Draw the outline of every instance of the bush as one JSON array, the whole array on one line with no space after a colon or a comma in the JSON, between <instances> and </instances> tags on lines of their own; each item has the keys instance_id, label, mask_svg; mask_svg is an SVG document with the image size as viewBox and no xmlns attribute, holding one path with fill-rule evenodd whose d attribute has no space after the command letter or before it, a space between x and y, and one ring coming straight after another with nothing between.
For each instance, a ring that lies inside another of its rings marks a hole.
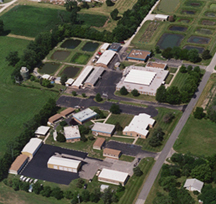
<instances>
[{"instance_id":1,"label":"bush","mask_svg":"<svg viewBox=\"0 0 216 204\"><path fill-rule=\"evenodd\" d=\"M138 90L135 89L131 91L131 94L136 97L140 95L138 91Z\"/></svg>"},{"instance_id":2,"label":"bush","mask_svg":"<svg viewBox=\"0 0 216 204\"><path fill-rule=\"evenodd\" d=\"M143 175L143 173L138 165L137 167L133 168L134 175L139 177Z\"/></svg>"},{"instance_id":3,"label":"bush","mask_svg":"<svg viewBox=\"0 0 216 204\"><path fill-rule=\"evenodd\" d=\"M35 76L31 75L30 80L31 81L35 81Z\"/></svg>"},{"instance_id":4,"label":"bush","mask_svg":"<svg viewBox=\"0 0 216 204\"><path fill-rule=\"evenodd\" d=\"M84 183L84 180L80 178L77 180L76 187L78 188L82 188Z\"/></svg>"},{"instance_id":5,"label":"bush","mask_svg":"<svg viewBox=\"0 0 216 204\"><path fill-rule=\"evenodd\" d=\"M66 142L66 139L64 135L65 134L59 133L57 134L57 138L56 138L58 142Z\"/></svg>"},{"instance_id":6,"label":"bush","mask_svg":"<svg viewBox=\"0 0 216 204\"><path fill-rule=\"evenodd\" d=\"M41 85L45 87L50 88L52 87L52 85L50 81L46 79L42 79L41 84Z\"/></svg>"},{"instance_id":7,"label":"bush","mask_svg":"<svg viewBox=\"0 0 216 204\"><path fill-rule=\"evenodd\" d=\"M84 93L82 93L82 97L85 98L86 96L86 94Z\"/></svg>"},{"instance_id":8,"label":"bush","mask_svg":"<svg viewBox=\"0 0 216 204\"><path fill-rule=\"evenodd\" d=\"M77 95L76 91L72 91L72 95L74 96L78 96Z\"/></svg>"},{"instance_id":9,"label":"bush","mask_svg":"<svg viewBox=\"0 0 216 204\"><path fill-rule=\"evenodd\" d=\"M211 58L212 57L209 50L204 50L202 54L202 59L206 60Z\"/></svg>"},{"instance_id":10,"label":"bush","mask_svg":"<svg viewBox=\"0 0 216 204\"><path fill-rule=\"evenodd\" d=\"M101 102L103 99L101 97L100 93L97 93L95 97L95 99L97 102Z\"/></svg>"},{"instance_id":11,"label":"bush","mask_svg":"<svg viewBox=\"0 0 216 204\"><path fill-rule=\"evenodd\" d=\"M54 197L58 200L62 200L60 199L64 198L64 196L63 191L58 187L54 187L56 188L53 188L51 193L50 196Z\"/></svg>"},{"instance_id":12,"label":"bush","mask_svg":"<svg viewBox=\"0 0 216 204\"><path fill-rule=\"evenodd\" d=\"M87 138L92 141L95 140L94 135L93 137L92 135Z\"/></svg>"},{"instance_id":13,"label":"bush","mask_svg":"<svg viewBox=\"0 0 216 204\"><path fill-rule=\"evenodd\" d=\"M63 126L67 126L67 122L66 121L62 121L58 124L60 124L60 126L65 127Z\"/></svg>"},{"instance_id":14,"label":"bush","mask_svg":"<svg viewBox=\"0 0 216 204\"><path fill-rule=\"evenodd\" d=\"M204 111L202 107L197 107L194 113L193 114L195 118L200 119L204 118L205 116L205 115Z\"/></svg>"},{"instance_id":15,"label":"bush","mask_svg":"<svg viewBox=\"0 0 216 204\"><path fill-rule=\"evenodd\" d=\"M113 6L115 4L110 0L106 0L106 5L109 6Z\"/></svg>"},{"instance_id":16,"label":"bush","mask_svg":"<svg viewBox=\"0 0 216 204\"><path fill-rule=\"evenodd\" d=\"M115 104L112 104L110 108L110 112L114 114L120 114L121 111L120 110L119 105Z\"/></svg>"},{"instance_id":17,"label":"bush","mask_svg":"<svg viewBox=\"0 0 216 204\"><path fill-rule=\"evenodd\" d=\"M127 95L128 93L127 89L126 89L124 85L120 90L120 94L123 95Z\"/></svg>"},{"instance_id":18,"label":"bush","mask_svg":"<svg viewBox=\"0 0 216 204\"><path fill-rule=\"evenodd\" d=\"M166 123L171 123L172 121L175 117L175 115L171 112L169 113L167 113L163 118L163 122Z\"/></svg>"}]
</instances>

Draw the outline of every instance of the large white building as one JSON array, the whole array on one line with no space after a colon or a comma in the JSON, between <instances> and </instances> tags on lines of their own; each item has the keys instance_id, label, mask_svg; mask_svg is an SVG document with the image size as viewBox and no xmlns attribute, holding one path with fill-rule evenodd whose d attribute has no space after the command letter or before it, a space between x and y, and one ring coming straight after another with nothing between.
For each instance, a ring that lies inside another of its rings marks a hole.
<instances>
[{"instance_id":1,"label":"large white building","mask_svg":"<svg viewBox=\"0 0 216 204\"><path fill-rule=\"evenodd\" d=\"M21 152L22 154L27 155L31 160L33 157L39 149L40 148L42 144L42 140L37 138L31 138L30 140L25 146Z\"/></svg>"},{"instance_id":2,"label":"large white building","mask_svg":"<svg viewBox=\"0 0 216 204\"><path fill-rule=\"evenodd\" d=\"M107 68L108 68L108 66L111 61L114 57L116 53L115 51L110 50L106 50L100 57L96 63L96 66Z\"/></svg>"},{"instance_id":3,"label":"large white building","mask_svg":"<svg viewBox=\"0 0 216 204\"><path fill-rule=\"evenodd\" d=\"M149 127L153 127L155 120L151 118L151 116L147 114L143 113L138 114L140 115L134 116L134 117L128 126L126 126L123 130L123 134L125 135L137 137L146 138L148 134L149 131L148 130Z\"/></svg>"},{"instance_id":4,"label":"large white building","mask_svg":"<svg viewBox=\"0 0 216 204\"><path fill-rule=\"evenodd\" d=\"M77 173L78 172L81 165L81 161L76 160L72 159L64 158L56 156L53 156L49 158L47 165L48 168L52 168L53 169L65 171Z\"/></svg>"},{"instance_id":5,"label":"large white building","mask_svg":"<svg viewBox=\"0 0 216 204\"><path fill-rule=\"evenodd\" d=\"M129 174L127 173L114 170L107 169L103 168L98 177L98 181L99 181L112 184L119 185L120 182L123 186L126 184L126 183L129 177Z\"/></svg>"}]
</instances>

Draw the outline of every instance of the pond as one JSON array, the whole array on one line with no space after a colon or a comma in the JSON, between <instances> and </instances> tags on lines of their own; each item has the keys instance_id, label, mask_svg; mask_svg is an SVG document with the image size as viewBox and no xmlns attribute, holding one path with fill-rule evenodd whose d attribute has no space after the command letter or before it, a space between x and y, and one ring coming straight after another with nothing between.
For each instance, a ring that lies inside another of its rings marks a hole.
<instances>
[{"instance_id":1,"label":"pond","mask_svg":"<svg viewBox=\"0 0 216 204\"><path fill-rule=\"evenodd\" d=\"M181 42L184 37L183 35L178 34L174 34L164 33L159 40L157 44L161 49L165 49L169 47L173 48L175 46L179 46Z\"/></svg>"},{"instance_id":2,"label":"pond","mask_svg":"<svg viewBox=\"0 0 216 204\"><path fill-rule=\"evenodd\" d=\"M182 10L182 12L180 13L185 14L193 15L197 12L196 11L192 10Z\"/></svg>"},{"instance_id":3,"label":"pond","mask_svg":"<svg viewBox=\"0 0 216 204\"><path fill-rule=\"evenodd\" d=\"M210 40L210 38L204 37L195 36L191 36L187 41L187 42L199 44L208 44Z\"/></svg>"},{"instance_id":4,"label":"pond","mask_svg":"<svg viewBox=\"0 0 216 204\"><path fill-rule=\"evenodd\" d=\"M99 44L100 43L87 42L82 48L83 51L86 51L93 52L98 48Z\"/></svg>"},{"instance_id":5,"label":"pond","mask_svg":"<svg viewBox=\"0 0 216 204\"><path fill-rule=\"evenodd\" d=\"M55 63L46 63L40 68L39 72L45 74L51 74L55 73L55 71L59 68L59 64Z\"/></svg>"},{"instance_id":6,"label":"pond","mask_svg":"<svg viewBox=\"0 0 216 204\"><path fill-rule=\"evenodd\" d=\"M171 27L170 25L169 30L174 31L178 31L183 32L187 30L187 27L174 25L172 26Z\"/></svg>"},{"instance_id":7,"label":"pond","mask_svg":"<svg viewBox=\"0 0 216 204\"><path fill-rule=\"evenodd\" d=\"M214 12L207 12L206 11L205 16L212 17L216 17L216 13Z\"/></svg>"},{"instance_id":8,"label":"pond","mask_svg":"<svg viewBox=\"0 0 216 204\"><path fill-rule=\"evenodd\" d=\"M200 54L204 51L204 48L203 47L191 46L187 45L189 46L185 45L187 46L184 46L184 49L190 50L193 49L197 49Z\"/></svg>"},{"instance_id":9,"label":"pond","mask_svg":"<svg viewBox=\"0 0 216 204\"><path fill-rule=\"evenodd\" d=\"M74 49L80 44L81 40L77 40L69 39L63 42L65 43L62 43L61 48Z\"/></svg>"},{"instance_id":10,"label":"pond","mask_svg":"<svg viewBox=\"0 0 216 204\"><path fill-rule=\"evenodd\" d=\"M202 20L201 24L202 22L202 25L205 25L214 26L216 23L215 21L206 20Z\"/></svg>"},{"instance_id":11,"label":"pond","mask_svg":"<svg viewBox=\"0 0 216 204\"><path fill-rule=\"evenodd\" d=\"M212 35L214 31L210 29L204 28L198 28L195 32L199 34L210 35Z\"/></svg>"},{"instance_id":12,"label":"pond","mask_svg":"<svg viewBox=\"0 0 216 204\"><path fill-rule=\"evenodd\" d=\"M186 19L182 18L178 20L178 22L185 23L189 23L190 21L190 19Z\"/></svg>"},{"instance_id":13,"label":"pond","mask_svg":"<svg viewBox=\"0 0 216 204\"><path fill-rule=\"evenodd\" d=\"M193 2L189 1L185 3L186 6L199 7L202 5L200 2L194 2L196 1Z\"/></svg>"},{"instance_id":14,"label":"pond","mask_svg":"<svg viewBox=\"0 0 216 204\"><path fill-rule=\"evenodd\" d=\"M80 68L71 66L66 67L63 71L62 74L64 74L69 78L74 78L78 72L79 72Z\"/></svg>"},{"instance_id":15,"label":"pond","mask_svg":"<svg viewBox=\"0 0 216 204\"><path fill-rule=\"evenodd\" d=\"M51 59L62 61L66 59L70 54L72 52L66 51L58 50L56 51L55 51L51 57Z\"/></svg>"}]
</instances>

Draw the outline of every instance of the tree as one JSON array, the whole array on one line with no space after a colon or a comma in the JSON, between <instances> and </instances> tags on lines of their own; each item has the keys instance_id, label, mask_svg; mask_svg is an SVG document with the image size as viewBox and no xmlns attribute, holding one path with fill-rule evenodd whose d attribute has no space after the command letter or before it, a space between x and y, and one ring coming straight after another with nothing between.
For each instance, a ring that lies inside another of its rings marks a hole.
<instances>
[{"instance_id":1,"label":"tree","mask_svg":"<svg viewBox=\"0 0 216 204\"><path fill-rule=\"evenodd\" d=\"M168 47L169 48L164 49L162 53L162 56L167 59L168 59L172 58L173 54L172 53L172 48Z\"/></svg>"},{"instance_id":2,"label":"tree","mask_svg":"<svg viewBox=\"0 0 216 204\"><path fill-rule=\"evenodd\" d=\"M64 191L64 197L67 199L72 199L73 197L73 192L69 190L65 190L67 191Z\"/></svg>"},{"instance_id":3,"label":"tree","mask_svg":"<svg viewBox=\"0 0 216 204\"><path fill-rule=\"evenodd\" d=\"M4 25L3 20L0 20L0 34L1 36L4 32Z\"/></svg>"},{"instance_id":4,"label":"tree","mask_svg":"<svg viewBox=\"0 0 216 204\"><path fill-rule=\"evenodd\" d=\"M194 67L193 71L199 73L197 74L201 74L201 71L199 66L195 66L197 67Z\"/></svg>"},{"instance_id":5,"label":"tree","mask_svg":"<svg viewBox=\"0 0 216 204\"><path fill-rule=\"evenodd\" d=\"M71 12L73 10L77 10L77 3L78 2L74 1L67 0L65 4L63 5L65 6L67 11Z\"/></svg>"},{"instance_id":6,"label":"tree","mask_svg":"<svg viewBox=\"0 0 216 204\"><path fill-rule=\"evenodd\" d=\"M65 85L66 80L67 82L68 77L64 74L61 76L61 80L60 81L62 85Z\"/></svg>"},{"instance_id":7,"label":"tree","mask_svg":"<svg viewBox=\"0 0 216 204\"><path fill-rule=\"evenodd\" d=\"M95 107L94 112L96 112L99 117L97 118L105 118L105 116L103 112L98 108L96 108Z\"/></svg>"},{"instance_id":8,"label":"tree","mask_svg":"<svg viewBox=\"0 0 216 204\"><path fill-rule=\"evenodd\" d=\"M52 86L51 82L47 79L42 79L41 84L43 86L48 88L52 87Z\"/></svg>"},{"instance_id":9,"label":"tree","mask_svg":"<svg viewBox=\"0 0 216 204\"><path fill-rule=\"evenodd\" d=\"M210 165L204 164L197 166L194 167L196 168L192 169L191 174L192 177L202 181L205 182L209 182L211 179L212 171L210 167L208 166Z\"/></svg>"},{"instance_id":10,"label":"tree","mask_svg":"<svg viewBox=\"0 0 216 204\"><path fill-rule=\"evenodd\" d=\"M110 14L113 20L118 20L118 13L119 13L118 9L114 9Z\"/></svg>"},{"instance_id":11,"label":"tree","mask_svg":"<svg viewBox=\"0 0 216 204\"><path fill-rule=\"evenodd\" d=\"M82 93L82 97L85 98L86 96L86 94L84 93Z\"/></svg>"},{"instance_id":12,"label":"tree","mask_svg":"<svg viewBox=\"0 0 216 204\"><path fill-rule=\"evenodd\" d=\"M41 192L40 193L41 195L46 197L50 197L50 195L52 191L50 186L45 186Z\"/></svg>"},{"instance_id":13,"label":"tree","mask_svg":"<svg viewBox=\"0 0 216 204\"><path fill-rule=\"evenodd\" d=\"M89 8L89 6L87 2L82 2L82 8L90 9Z\"/></svg>"},{"instance_id":14,"label":"tree","mask_svg":"<svg viewBox=\"0 0 216 204\"><path fill-rule=\"evenodd\" d=\"M133 168L134 175L139 177L143 175L143 173L138 165L137 167Z\"/></svg>"},{"instance_id":15,"label":"tree","mask_svg":"<svg viewBox=\"0 0 216 204\"><path fill-rule=\"evenodd\" d=\"M204 50L202 54L202 59L206 60L211 58L212 57L209 50Z\"/></svg>"},{"instance_id":16,"label":"tree","mask_svg":"<svg viewBox=\"0 0 216 204\"><path fill-rule=\"evenodd\" d=\"M95 97L95 99L97 102L101 102L103 100L100 94L101 93L97 93Z\"/></svg>"},{"instance_id":17,"label":"tree","mask_svg":"<svg viewBox=\"0 0 216 204\"><path fill-rule=\"evenodd\" d=\"M82 188L84 183L83 179L79 178L77 181L76 186L78 188Z\"/></svg>"},{"instance_id":18,"label":"tree","mask_svg":"<svg viewBox=\"0 0 216 204\"><path fill-rule=\"evenodd\" d=\"M77 95L76 91L72 91L72 95L74 96L78 96Z\"/></svg>"},{"instance_id":19,"label":"tree","mask_svg":"<svg viewBox=\"0 0 216 204\"><path fill-rule=\"evenodd\" d=\"M35 194L39 194L42 189L43 189L42 184L39 183L39 182L35 182L37 183L33 184L33 191Z\"/></svg>"},{"instance_id":20,"label":"tree","mask_svg":"<svg viewBox=\"0 0 216 204\"><path fill-rule=\"evenodd\" d=\"M121 111L120 110L119 105L115 104L112 104L110 108L110 112L114 114L120 114Z\"/></svg>"},{"instance_id":21,"label":"tree","mask_svg":"<svg viewBox=\"0 0 216 204\"><path fill-rule=\"evenodd\" d=\"M157 45L155 48L155 52L158 54L161 53L160 47Z\"/></svg>"},{"instance_id":22,"label":"tree","mask_svg":"<svg viewBox=\"0 0 216 204\"><path fill-rule=\"evenodd\" d=\"M195 118L200 119L201 119L206 116L205 115L204 111L202 107L197 107L194 113L193 113Z\"/></svg>"},{"instance_id":23,"label":"tree","mask_svg":"<svg viewBox=\"0 0 216 204\"><path fill-rule=\"evenodd\" d=\"M66 138L65 138L64 134L58 132L57 137L58 138L56 138L58 142L66 142Z\"/></svg>"},{"instance_id":24,"label":"tree","mask_svg":"<svg viewBox=\"0 0 216 204\"><path fill-rule=\"evenodd\" d=\"M110 0L106 0L106 5L109 6L113 6L115 4Z\"/></svg>"},{"instance_id":25,"label":"tree","mask_svg":"<svg viewBox=\"0 0 216 204\"><path fill-rule=\"evenodd\" d=\"M93 202L97 203L100 199L101 193L99 188L94 189L94 191L95 192L91 193L90 197L90 201Z\"/></svg>"},{"instance_id":26,"label":"tree","mask_svg":"<svg viewBox=\"0 0 216 204\"><path fill-rule=\"evenodd\" d=\"M78 19L77 10L73 9L71 12L70 17L70 21L72 25L77 23L77 17Z\"/></svg>"},{"instance_id":27,"label":"tree","mask_svg":"<svg viewBox=\"0 0 216 204\"><path fill-rule=\"evenodd\" d=\"M12 186L13 190L18 191L19 189L20 184L20 180L15 178L12 180Z\"/></svg>"},{"instance_id":28,"label":"tree","mask_svg":"<svg viewBox=\"0 0 216 204\"><path fill-rule=\"evenodd\" d=\"M136 97L140 95L139 94L138 90L134 89L131 91L131 94Z\"/></svg>"},{"instance_id":29,"label":"tree","mask_svg":"<svg viewBox=\"0 0 216 204\"><path fill-rule=\"evenodd\" d=\"M104 193L101 198L102 198L102 199L104 203L105 204L111 204L112 200L111 201L112 195L112 193L110 188L107 189L106 190L105 188Z\"/></svg>"},{"instance_id":30,"label":"tree","mask_svg":"<svg viewBox=\"0 0 216 204\"><path fill-rule=\"evenodd\" d=\"M155 129L154 130L152 136L149 140L149 145L151 145L153 147L159 146L161 145L161 141L163 140L164 133L162 129L159 127Z\"/></svg>"},{"instance_id":31,"label":"tree","mask_svg":"<svg viewBox=\"0 0 216 204\"><path fill-rule=\"evenodd\" d=\"M179 71L182 73L186 73L187 71L186 67L183 65L181 66Z\"/></svg>"},{"instance_id":32,"label":"tree","mask_svg":"<svg viewBox=\"0 0 216 204\"><path fill-rule=\"evenodd\" d=\"M123 129L119 122L116 122L115 125L115 129L118 131L122 131Z\"/></svg>"},{"instance_id":33,"label":"tree","mask_svg":"<svg viewBox=\"0 0 216 204\"><path fill-rule=\"evenodd\" d=\"M126 89L124 85L120 90L120 94L123 95L127 95L128 93L127 89Z\"/></svg>"},{"instance_id":34,"label":"tree","mask_svg":"<svg viewBox=\"0 0 216 204\"><path fill-rule=\"evenodd\" d=\"M216 202L216 188L212 188L212 185L204 185L203 189L202 190L202 194L198 196L198 200L199 199L203 201L203 204L215 204Z\"/></svg>"},{"instance_id":35,"label":"tree","mask_svg":"<svg viewBox=\"0 0 216 204\"><path fill-rule=\"evenodd\" d=\"M199 62L201 60L199 56L198 50L196 49L192 49L188 51L188 60L194 63Z\"/></svg>"},{"instance_id":36,"label":"tree","mask_svg":"<svg viewBox=\"0 0 216 204\"><path fill-rule=\"evenodd\" d=\"M176 46L174 48L173 46L172 53L172 54L175 59L179 59L181 52L181 48Z\"/></svg>"},{"instance_id":37,"label":"tree","mask_svg":"<svg viewBox=\"0 0 216 204\"><path fill-rule=\"evenodd\" d=\"M125 187L121 185L123 184L119 183L119 185L117 189L117 192L121 192L125 190Z\"/></svg>"},{"instance_id":38,"label":"tree","mask_svg":"<svg viewBox=\"0 0 216 204\"><path fill-rule=\"evenodd\" d=\"M178 87L174 86L172 86L168 88L167 91L166 97L166 101L171 104L180 104L181 100L181 95L179 91Z\"/></svg>"},{"instance_id":39,"label":"tree","mask_svg":"<svg viewBox=\"0 0 216 204\"><path fill-rule=\"evenodd\" d=\"M59 187L54 187L56 188L53 188L51 193L50 196L54 197L58 200L60 200L64 197L63 192Z\"/></svg>"},{"instance_id":40,"label":"tree","mask_svg":"<svg viewBox=\"0 0 216 204\"><path fill-rule=\"evenodd\" d=\"M171 123L172 121L175 117L175 115L171 112L169 113L167 113L163 118L163 122L166 123Z\"/></svg>"},{"instance_id":41,"label":"tree","mask_svg":"<svg viewBox=\"0 0 216 204\"><path fill-rule=\"evenodd\" d=\"M88 202L90 199L90 194L88 190L84 190L83 192L82 190L81 197L84 202Z\"/></svg>"},{"instance_id":42,"label":"tree","mask_svg":"<svg viewBox=\"0 0 216 204\"><path fill-rule=\"evenodd\" d=\"M159 185L162 186L165 191L171 191L171 189L176 187L177 185L176 177L174 176L169 176L165 177L161 177L159 180Z\"/></svg>"},{"instance_id":43,"label":"tree","mask_svg":"<svg viewBox=\"0 0 216 204\"><path fill-rule=\"evenodd\" d=\"M172 203L172 198L168 196L166 196L158 192L157 191L157 196L154 198L153 203L154 204L172 204L173 202Z\"/></svg>"},{"instance_id":44,"label":"tree","mask_svg":"<svg viewBox=\"0 0 216 204\"><path fill-rule=\"evenodd\" d=\"M159 102L166 102L166 92L167 92L165 87L166 86L162 85L157 89L156 94L156 100Z\"/></svg>"},{"instance_id":45,"label":"tree","mask_svg":"<svg viewBox=\"0 0 216 204\"><path fill-rule=\"evenodd\" d=\"M194 68L190 65L188 65L187 70L188 73L190 74L190 73L193 69Z\"/></svg>"},{"instance_id":46,"label":"tree","mask_svg":"<svg viewBox=\"0 0 216 204\"><path fill-rule=\"evenodd\" d=\"M20 182L20 189L26 192L28 192L29 188L29 183L27 182Z\"/></svg>"},{"instance_id":47,"label":"tree","mask_svg":"<svg viewBox=\"0 0 216 204\"><path fill-rule=\"evenodd\" d=\"M180 55L180 59L183 60L188 60L188 50L186 49L182 49Z\"/></svg>"},{"instance_id":48,"label":"tree","mask_svg":"<svg viewBox=\"0 0 216 204\"><path fill-rule=\"evenodd\" d=\"M12 51L11 50L6 58L6 62L7 61L9 66L14 66L19 62L20 58L18 56L18 51L13 51L15 52Z\"/></svg>"}]
</instances>

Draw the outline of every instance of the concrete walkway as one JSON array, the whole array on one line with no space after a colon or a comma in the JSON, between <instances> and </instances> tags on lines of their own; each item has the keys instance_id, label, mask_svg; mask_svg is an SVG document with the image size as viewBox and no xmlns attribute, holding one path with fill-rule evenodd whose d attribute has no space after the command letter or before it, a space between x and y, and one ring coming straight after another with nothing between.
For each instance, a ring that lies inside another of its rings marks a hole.
<instances>
[{"instance_id":1,"label":"concrete walkway","mask_svg":"<svg viewBox=\"0 0 216 204\"><path fill-rule=\"evenodd\" d=\"M103 123L107 123L106 122L112 114L113 113L109 113L109 114L106 118Z\"/></svg>"},{"instance_id":2,"label":"concrete walkway","mask_svg":"<svg viewBox=\"0 0 216 204\"><path fill-rule=\"evenodd\" d=\"M1 5L1 6L5 6L4 7L0 9L0 13L4 11L6 9L17 1L18 0L14 0L8 3L2 4Z\"/></svg>"}]
</instances>

